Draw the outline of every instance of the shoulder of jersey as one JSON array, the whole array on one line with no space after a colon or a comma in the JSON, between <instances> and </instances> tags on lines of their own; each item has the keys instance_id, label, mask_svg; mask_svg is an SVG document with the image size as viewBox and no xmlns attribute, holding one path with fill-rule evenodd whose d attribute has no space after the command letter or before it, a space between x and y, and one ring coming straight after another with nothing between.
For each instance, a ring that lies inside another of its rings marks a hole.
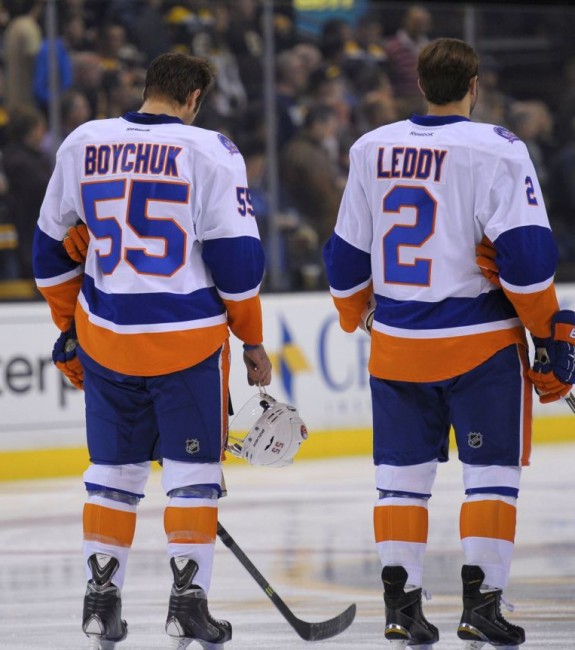
<instances>
[{"instance_id":1,"label":"shoulder of jersey","mask_svg":"<svg viewBox=\"0 0 575 650\"><path fill-rule=\"evenodd\" d=\"M474 122L461 122L459 123L462 134L469 138L469 143L479 147L483 146L486 150L495 151L502 154L507 153L509 156L523 154L526 150L525 143L514 133L505 127L493 124Z\"/></svg>"},{"instance_id":2,"label":"shoulder of jersey","mask_svg":"<svg viewBox=\"0 0 575 650\"><path fill-rule=\"evenodd\" d=\"M527 155L527 149L524 143L512 132L503 126L467 121L461 121L451 125L447 125L436 132L441 143L445 145L445 140L483 150L500 155L511 157ZM409 120L404 120L379 127L361 136L354 144L352 148L357 150L374 143L383 143L396 144L400 142L405 143L410 131L426 131L425 127L418 126ZM428 145L433 146L432 139L429 139Z\"/></svg>"},{"instance_id":3,"label":"shoulder of jersey","mask_svg":"<svg viewBox=\"0 0 575 650\"><path fill-rule=\"evenodd\" d=\"M395 135L404 132L405 128L404 126L406 121L396 122L378 127L364 134L364 135L357 139L353 146L353 148L359 149L374 142L380 142L378 141L388 142L395 139Z\"/></svg>"}]
</instances>

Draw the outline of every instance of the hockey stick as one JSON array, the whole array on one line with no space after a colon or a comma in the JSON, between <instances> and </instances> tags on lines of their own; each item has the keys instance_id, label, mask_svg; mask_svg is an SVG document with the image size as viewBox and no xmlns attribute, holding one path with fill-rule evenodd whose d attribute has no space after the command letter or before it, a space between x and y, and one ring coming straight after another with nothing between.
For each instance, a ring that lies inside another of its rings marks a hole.
<instances>
[{"instance_id":1,"label":"hockey stick","mask_svg":"<svg viewBox=\"0 0 575 650\"><path fill-rule=\"evenodd\" d=\"M231 551L263 590L278 610L301 638L307 641L319 641L333 637L341 633L350 626L356 615L356 605L352 604L343 612L330 620L319 622L307 622L297 618L243 551L222 525L218 521L217 533L219 538Z\"/></svg>"}]
</instances>

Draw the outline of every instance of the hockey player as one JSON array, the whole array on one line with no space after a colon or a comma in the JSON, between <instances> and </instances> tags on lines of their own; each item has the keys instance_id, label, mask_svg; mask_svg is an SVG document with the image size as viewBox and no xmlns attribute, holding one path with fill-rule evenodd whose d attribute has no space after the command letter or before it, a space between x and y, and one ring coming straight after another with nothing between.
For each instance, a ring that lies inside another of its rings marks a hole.
<instances>
[{"instance_id":1,"label":"hockey player","mask_svg":"<svg viewBox=\"0 0 575 650\"><path fill-rule=\"evenodd\" d=\"M370 381L373 407L375 476L379 496L374 509L375 540L381 562L386 616L385 636L396 647L436 644L439 631L422 613L423 564L428 532L428 507L438 463L447 460L449 431L453 425L466 495L460 512L460 532L465 562L462 570L463 610L457 634L471 647L520 645L525 639L524 629L506 621L499 610L503 589L507 586L515 534L521 467L529 463L531 436L532 382L545 402L567 395L575 379L575 312L559 309L553 281L557 255L536 173L523 142L505 128L469 121L478 93L478 57L471 47L459 40L442 38L431 42L418 57L419 84L428 104L428 114L381 127L361 137L351 148L351 167L335 230L323 251L331 290L343 330L352 333L369 313L366 306L374 293L375 311L371 327ZM483 276L475 262L475 249L484 236L494 244L495 262L479 252L498 287ZM525 327L544 356L529 370Z\"/></svg>"},{"instance_id":2,"label":"hockey player","mask_svg":"<svg viewBox=\"0 0 575 650\"><path fill-rule=\"evenodd\" d=\"M214 648L231 638L231 624L212 618L207 606L217 525L217 502L223 491L221 461L227 432L229 353L229 329L242 340L249 384L269 385L272 367L262 344L262 324L259 291L265 262L251 203L243 158L233 143L221 134L191 126L215 76L209 63L203 59L172 53L156 57L147 72L142 109L119 118L88 122L77 129L62 143L41 211L35 238L34 259L37 284L50 306L55 323L62 332L53 352L55 362L76 386L85 390L87 439L91 463L84 476L87 493L83 519L85 557L88 582L84 603L83 628L93 648L108 649L127 637L127 624L121 617L121 591L135 529L137 506L143 495L152 460L162 457L162 484L168 497L164 520L173 579L166 624L173 648L183 650L194 640ZM74 263L66 253L61 241L79 220L83 223L75 231L79 253Z\"/></svg>"}]
</instances>

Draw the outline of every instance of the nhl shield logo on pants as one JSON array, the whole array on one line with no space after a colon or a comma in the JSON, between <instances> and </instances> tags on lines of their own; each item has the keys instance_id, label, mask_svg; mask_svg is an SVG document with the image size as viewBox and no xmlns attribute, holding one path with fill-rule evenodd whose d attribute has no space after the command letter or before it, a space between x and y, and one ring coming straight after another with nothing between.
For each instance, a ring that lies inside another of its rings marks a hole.
<instances>
[{"instance_id":1,"label":"nhl shield logo on pants","mask_svg":"<svg viewBox=\"0 0 575 650\"><path fill-rule=\"evenodd\" d=\"M186 452L190 454L194 454L198 452L200 448L200 444L198 439L187 439L186 442Z\"/></svg>"},{"instance_id":2,"label":"nhl shield logo on pants","mask_svg":"<svg viewBox=\"0 0 575 650\"><path fill-rule=\"evenodd\" d=\"M468 445L473 448L479 448L482 446L483 442L482 438L482 434L478 432L470 432L468 435Z\"/></svg>"}]
</instances>

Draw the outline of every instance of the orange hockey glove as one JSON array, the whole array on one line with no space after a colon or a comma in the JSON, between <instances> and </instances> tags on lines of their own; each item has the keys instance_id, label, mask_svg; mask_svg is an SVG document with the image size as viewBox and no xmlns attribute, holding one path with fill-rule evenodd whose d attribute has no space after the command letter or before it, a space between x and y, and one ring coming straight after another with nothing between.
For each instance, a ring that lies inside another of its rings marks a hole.
<instances>
[{"instance_id":1,"label":"orange hockey glove","mask_svg":"<svg viewBox=\"0 0 575 650\"><path fill-rule=\"evenodd\" d=\"M76 354L77 342L75 327L73 326L66 332L62 332L56 342L52 352L52 358L55 365L69 380L78 389L83 390L83 368L81 363Z\"/></svg>"},{"instance_id":2,"label":"orange hockey glove","mask_svg":"<svg viewBox=\"0 0 575 650\"><path fill-rule=\"evenodd\" d=\"M484 276L493 284L498 287L502 287L499 278L499 270L495 261L496 251L492 242L484 235L481 241L476 247L476 262Z\"/></svg>"},{"instance_id":3,"label":"orange hockey glove","mask_svg":"<svg viewBox=\"0 0 575 650\"><path fill-rule=\"evenodd\" d=\"M71 259L80 264L85 262L88 247L90 240L90 236L87 227L84 223L80 223L75 226L71 226L68 230L64 238L63 243L67 253Z\"/></svg>"}]
</instances>

